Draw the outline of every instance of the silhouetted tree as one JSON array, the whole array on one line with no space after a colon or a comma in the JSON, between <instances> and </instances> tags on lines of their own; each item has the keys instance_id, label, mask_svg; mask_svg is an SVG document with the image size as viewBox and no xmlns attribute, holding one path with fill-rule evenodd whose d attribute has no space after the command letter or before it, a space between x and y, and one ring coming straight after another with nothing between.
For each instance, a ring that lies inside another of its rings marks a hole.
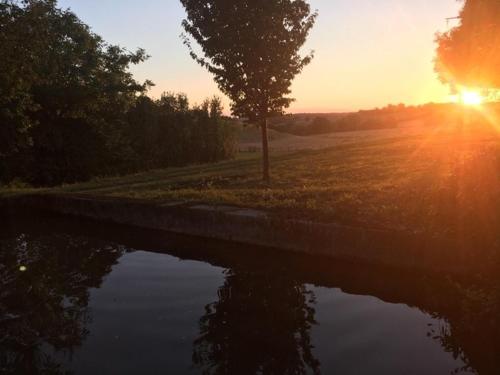
<instances>
[{"instance_id":1,"label":"silhouetted tree","mask_svg":"<svg viewBox=\"0 0 500 375\"><path fill-rule=\"evenodd\" d=\"M201 46L204 57L199 57L191 47L190 39L185 35L184 40L190 49L191 56L214 75L219 88L232 100L231 108L234 115L259 124L262 130L263 160L263 179L269 182L269 159L267 125L267 119L271 116L282 113L289 106L293 99L287 97L293 79L312 60L312 54L302 57L299 52L316 20L316 13L312 13L309 4L304 0L180 0L187 11L187 18L183 22L184 30Z\"/></svg>"},{"instance_id":2,"label":"silhouetted tree","mask_svg":"<svg viewBox=\"0 0 500 375\"><path fill-rule=\"evenodd\" d=\"M236 148L235 126L222 116L222 108L220 99L214 98L205 100L200 106L190 107L187 97L181 94L164 93L160 99L155 101L143 96L138 98L135 104L128 113L128 128L127 137L132 140L132 148L141 169L156 168L183 165L189 163L213 162L234 157Z\"/></svg>"},{"instance_id":3,"label":"silhouetted tree","mask_svg":"<svg viewBox=\"0 0 500 375\"><path fill-rule=\"evenodd\" d=\"M487 90L500 90L500 0L466 0L460 15L460 24L449 31L438 35L437 38L438 46L437 50L436 69L442 81L449 84L454 88L458 86L478 87Z\"/></svg>"},{"instance_id":4,"label":"silhouetted tree","mask_svg":"<svg viewBox=\"0 0 500 375\"><path fill-rule=\"evenodd\" d=\"M98 176L124 173L147 169L214 161L234 156L235 140L230 123L223 118L220 100L213 99L196 108L190 108L186 95L165 94L159 101L145 97L145 91L152 83L148 81L140 83L133 79L129 66L144 61L147 57L142 48L133 53L106 43L70 11L59 9L55 0L26 0L14 1L0 0L0 183L9 182L17 178L35 185L54 185L86 180Z\"/></svg>"},{"instance_id":5,"label":"silhouetted tree","mask_svg":"<svg viewBox=\"0 0 500 375\"><path fill-rule=\"evenodd\" d=\"M130 65L142 62L147 56L142 49L131 53L119 47L107 44L69 11L58 9L56 0L24 0L20 1L2 1L0 11L0 121L2 130L0 134L2 174L6 174L7 169L11 170L15 161L22 160L22 166L17 165L17 170L28 171L26 178L36 184L54 184L90 178L98 170L113 170L129 164L131 155L129 143L122 133L125 113L133 102L137 93L143 92L150 83L138 84L128 69Z\"/></svg>"}]
</instances>

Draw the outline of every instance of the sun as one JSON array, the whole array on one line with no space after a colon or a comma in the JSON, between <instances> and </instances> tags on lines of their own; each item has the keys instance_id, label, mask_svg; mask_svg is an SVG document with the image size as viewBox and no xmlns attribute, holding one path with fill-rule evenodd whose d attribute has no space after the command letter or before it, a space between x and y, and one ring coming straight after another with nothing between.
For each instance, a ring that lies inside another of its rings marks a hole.
<instances>
[{"instance_id":1,"label":"sun","mask_svg":"<svg viewBox=\"0 0 500 375\"><path fill-rule=\"evenodd\" d=\"M471 106L475 106L479 105L483 103L483 98L482 96L479 92L475 91L465 90L460 93L460 101L465 105Z\"/></svg>"}]
</instances>

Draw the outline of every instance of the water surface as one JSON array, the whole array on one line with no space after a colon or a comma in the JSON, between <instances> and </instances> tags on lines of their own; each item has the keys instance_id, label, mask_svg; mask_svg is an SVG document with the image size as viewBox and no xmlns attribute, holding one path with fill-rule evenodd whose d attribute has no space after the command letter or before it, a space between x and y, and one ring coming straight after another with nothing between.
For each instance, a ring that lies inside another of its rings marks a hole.
<instances>
[{"instance_id":1,"label":"water surface","mask_svg":"<svg viewBox=\"0 0 500 375\"><path fill-rule=\"evenodd\" d=\"M4 219L3 231L0 237L0 264L2 288L0 294L0 373L142 374L426 374L487 373L494 371L491 362L497 353L489 347L485 354L471 359L459 337L454 336L453 317L442 312L450 296L438 295L443 292L433 283L401 275L390 275L389 271L298 257L261 250L120 227L110 227L65 219Z\"/></svg>"}]
</instances>

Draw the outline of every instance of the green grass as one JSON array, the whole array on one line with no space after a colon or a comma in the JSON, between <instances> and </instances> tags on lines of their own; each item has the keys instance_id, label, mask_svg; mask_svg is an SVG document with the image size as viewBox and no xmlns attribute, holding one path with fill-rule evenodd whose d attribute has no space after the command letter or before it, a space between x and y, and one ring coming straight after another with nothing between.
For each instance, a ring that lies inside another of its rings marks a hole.
<instances>
[{"instance_id":1,"label":"green grass","mask_svg":"<svg viewBox=\"0 0 500 375\"><path fill-rule=\"evenodd\" d=\"M213 164L158 170L121 177L100 179L87 183L65 186L50 191L145 199L160 202L174 201L225 204L264 209L288 217L366 226L454 235L466 227L476 234L487 229L496 233L496 228L500 228L500 143L497 133L486 131L471 131L461 132L444 130L417 136L402 136L390 139L358 142L321 150L273 154L272 159L272 185L266 186L260 182L260 160L258 154L242 154L235 160Z\"/></svg>"},{"instance_id":2,"label":"green grass","mask_svg":"<svg viewBox=\"0 0 500 375\"><path fill-rule=\"evenodd\" d=\"M9 197L26 194L31 193L38 193L48 191L51 189L39 189L33 188L27 184L16 181L8 185L4 185L0 184L0 198L5 197Z\"/></svg>"},{"instance_id":3,"label":"green grass","mask_svg":"<svg viewBox=\"0 0 500 375\"><path fill-rule=\"evenodd\" d=\"M261 129L254 125L249 125L243 126L243 125L239 127L239 139L240 143L260 143L261 139ZM289 138L292 136L286 133L279 132L272 129L268 129L268 137L271 142L277 140Z\"/></svg>"}]
</instances>

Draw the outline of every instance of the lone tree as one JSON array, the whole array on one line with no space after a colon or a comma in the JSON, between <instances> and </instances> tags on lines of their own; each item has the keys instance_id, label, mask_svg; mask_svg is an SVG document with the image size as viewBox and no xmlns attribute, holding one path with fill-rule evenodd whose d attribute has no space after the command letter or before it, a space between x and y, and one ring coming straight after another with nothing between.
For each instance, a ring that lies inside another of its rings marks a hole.
<instances>
[{"instance_id":1,"label":"lone tree","mask_svg":"<svg viewBox=\"0 0 500 375\"><path fill-rule=\"evenodd\" d=\"M437 48L436 69L442 81L449 84L455 89L459 86L473 87L480 88L491 93L497 92L500 88L500 0L466 0L459 17L460 21L459 25L444 33L438 34L437 39L438 46Z\"/></svg>"},{"instance_id":2,"label":"lone tree","mask_svg":"<svg viewBox=\"0 0 500 375\"><path fill-rule=\"evenodd\" d=\"M315 22L317 12L312 13L309 4L303 0L180 0L187 12L187 17L183 22L183 27L187 34L184 38L184 43L188 46L192 57L215 76L215 80L219 87L232 101L231 109L234 115L260 125L262 132L263 166L263 178L265 182L270 182L267 120L270 116L282 114L294 99L288 97L292 81L311 60L313 56L312 52L303 57L299 52ZM201 46L204 57L200 57L193 49L191 43L192 38Z\"/></svg>"}]
</instances>

